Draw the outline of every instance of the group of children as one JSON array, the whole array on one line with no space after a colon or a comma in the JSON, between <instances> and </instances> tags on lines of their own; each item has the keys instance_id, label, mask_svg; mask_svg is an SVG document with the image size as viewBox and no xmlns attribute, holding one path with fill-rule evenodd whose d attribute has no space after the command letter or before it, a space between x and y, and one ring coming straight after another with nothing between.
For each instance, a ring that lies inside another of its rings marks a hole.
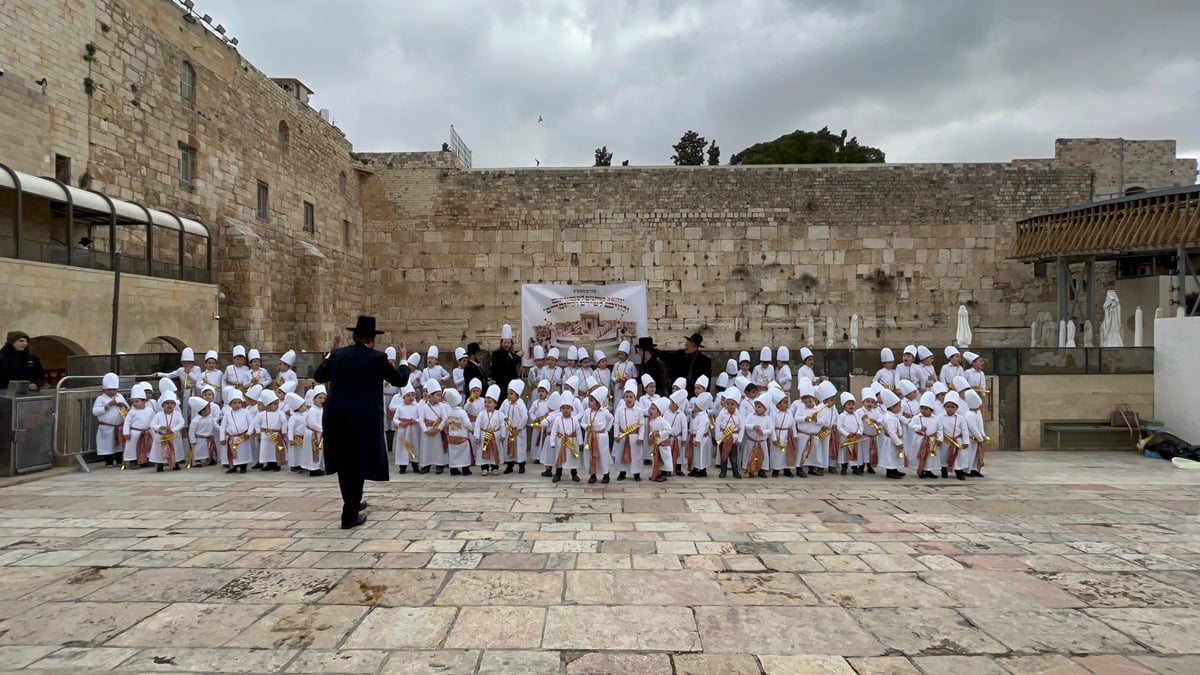
<instances>
[{"instance_id":1,"label":"group of children","mask_svg":"<svg viewBox=\"0 0 1200 675\"><path fill-rule=\"evenodd\" d=\"M272 378L262 365L258 350L235 346L232 364L223 371L217 370L217 352L207 352L205 372L194 364L194 352L188 347L181 355L181 368L161 374L157 398L150 382L134 383L127 398L119 392L120 378L113 372L102 377L102 392L92 406L98 424L96 447L107 466L135 469L154 464L160 471L221 464L228 473L245 473L249 467L280 472L285 465L295 472L308 471L310 476L324 476L322 417L326 391L320 384L302 396L297 393L298 379L291 368L297 354L290 350L280 357L277 376Z\"/></svg>"},{"instance_id":2,"label":"group of children","mask_svg":"<svg viewBox=\"0 0 1200 675\"><path fill-rule=\"evenodd\" d=\"M722 477L795 477L877 473L899 480L911 468L922 478L983 476L985 436L982 412L986 381L982 357L947 346L947 363L935 372L932 352L923 346L907 346L898 365L890 348L881 350L882 367L857 397L815 374L813 352L802 347L799 367L793 377L787 347L763 348L757 366L744 351L717 376L715 395L705 374L688 393L684 378L675 379L669 392L660 392L650 375L637 376L628 341L621 343L612 367L603 351L571 348L560 367L558 349L533 349L534 366L504 389L475 379L465 383L468 354L456 349L457 368L447 372L436 349L409 357L410 381L403 389L384 387L389 444L399 471L458 475L525 473L527 462L542 464L544 477L595 482L640 480L647 466L650 480L661 482L677 474L706 478L711 467ZM161 374L157 399L149 383L134 384L126 403L115 374L106 375L92 411L100 422L96 446L108 465L172 467L223 464L230 473L256 468L324 473L321 421L326 390L319 385L300 397L290 351L282 356L274 379L263 367L257 351L237 346L226 370L217 370L217 353L207 352L203 371L196 367L192 350L184 349L179 370ZM395 365L396 351L389 346L386 357Z\"/></svg>"}]
</instances>

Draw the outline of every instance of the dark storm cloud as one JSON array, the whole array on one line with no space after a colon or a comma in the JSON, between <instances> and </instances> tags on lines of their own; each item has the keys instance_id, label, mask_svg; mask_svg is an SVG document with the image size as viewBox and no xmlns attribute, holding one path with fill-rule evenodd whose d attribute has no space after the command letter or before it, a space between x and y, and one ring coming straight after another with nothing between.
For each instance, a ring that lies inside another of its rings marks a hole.
<instances>
[{"instance_id":1,"label":"dark storm cloud","mask_svg":"<svg viewBox=\"0 0 1200 675\"><path fill-rule=\"evenodd\" d=\"M478 166L574 165L590 165L594 148L603 145L633 164L668 164L672 145L689 128L719 142L724 158L750 144L799 129L847 128L864 142L884 149L893 162L992 161L1051 155L1056 137L1095 136L1178 139L1181 156L1200 156L1200 57L1194 47L1194 28L1200 24L1200 3L1012 0L837 2L736 1L468 1L430 2L283 0L198 0L197 8L209 13L241 39L240 51L269 75L298 77L318 92L313 104L328 108L359 151L422 150L439 148L452 122L472 148Z\"/></svg>"}]
</instances>

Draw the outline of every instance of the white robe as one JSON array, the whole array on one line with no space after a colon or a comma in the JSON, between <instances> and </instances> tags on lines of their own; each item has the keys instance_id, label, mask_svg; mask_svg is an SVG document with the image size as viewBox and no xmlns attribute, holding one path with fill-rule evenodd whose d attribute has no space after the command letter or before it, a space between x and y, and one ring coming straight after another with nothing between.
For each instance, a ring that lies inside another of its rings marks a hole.
<instances>
[{"instance_id":1,"label":"white robe","mask_svg":"<svg viewBox=\"0 0 1200 675\"><path fill-rule=\"evenodd\" d=\"M615 418L608 410L603 408L599 410L589 410L585 412L583 424L585 434L585 446L582 457L586 473L590 475L608 475L611 465L611 451L609 437Z\"/></svg>"},{"instance_id":2,"label":"white robe","mask_svg":"<svg viewBox=\"0 0 1200 675\"><path fill-rule=\"evenodd\" d=\"M119 392L114 398L102 393L94 402L91 413L96 417L99 424L96 439L97 454L101 456L111 456L122 450L121 445L121 431L124 425L124 418L120 412L120 407L129 408L123 396ZM113 407L108 407L109 402L114 402Z\"/></svg>"},{"instance_id":3,"label":"white robe","mask_svg":"<svg viewBox=\"0 0 1200 675\"><path fill-rule=\"evenodd\" d=\"M512 458L506 458L505 461L513 461L524 464L527 460L527 437L526 428L529 421L529 414L524 401L519 398L515 404L506 399L500 406L500 411L507 421L506 431L508 436L507 442L513 454Z\"/></svg>"},{"instance_id":4,"label":"white robe","mask_svg":"<svg viewBox=\"0 0 1200 675\"><path fill-rule=\"evenodd\" d=\"M299 460L301 468L310 471L324 471L323 424L323 408L314 405L304 415L305 424L303 444L299 453Z\"/></svg>"},{"instance_id":5,"label":"white robe","mask_svg":"<svg viewBox=\"0 0 1200 675\"><path fill-rule=\"evenodd\" d=\"M636 405L629 407L623 400L615 409L613 426L614 438L612 449L613 467L618 471L639 474L644 466L646 436L646 415L644 410ZM629 451L629 462L622 461L627 447Z\"/></svg>"}]
</instances>

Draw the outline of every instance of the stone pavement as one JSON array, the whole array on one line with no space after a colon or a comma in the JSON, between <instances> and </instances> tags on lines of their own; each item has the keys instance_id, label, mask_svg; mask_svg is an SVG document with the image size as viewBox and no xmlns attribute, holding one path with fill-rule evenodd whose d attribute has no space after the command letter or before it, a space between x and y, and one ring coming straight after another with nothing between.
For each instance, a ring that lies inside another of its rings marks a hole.
<instances>
[{"instance_id":1,"label":"stone pavement","mask_svg":"<svg viewBox=\"0 0 1200 675\"><path fill-rule=\"evenodd\" d=\"M878 476L756 480L676 479L668 483L554 484L533 474L495 477L403 476L388 484L368 484L371 521L362 529L339 530L336 481L283 473L228 476L214 468L162 473L105 469L54 476L0 490L0 668L131 672L574 673L825 673L1200 673L1200 476L1127 453L991 453L986 480L888 481Z\"/></svg>"}]
</instances>

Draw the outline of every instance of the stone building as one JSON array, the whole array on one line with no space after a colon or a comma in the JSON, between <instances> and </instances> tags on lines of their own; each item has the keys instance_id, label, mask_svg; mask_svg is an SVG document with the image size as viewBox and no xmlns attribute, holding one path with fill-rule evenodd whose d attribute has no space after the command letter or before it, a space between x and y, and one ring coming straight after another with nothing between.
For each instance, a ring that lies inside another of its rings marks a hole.
<instances>
[{"instance_id":1,"label":"stone building","mask_svg":"<svg viewBox=\"0 0 1200 675\"><path fill-rule=\"evenodd\" d=\"M110 237L128 262L118 350L129 351L190 345L199 349L243 343L269 351L322 348L357 312L372 312L411 345L493 342L503 321L518 323L520 283L647 282L652 330L662 337L700 330L715 349L744 345L825 343L825 334L805 335L809 315L835 318L840 347L852 313L862 316L861 345L901 344L919 336L932 345L952 336L950 316L960 303L970 306L979 343L1021 343L1036 312L1053 309L1053 287L1036 268L1007 261L1015 221L1032 214L1124 191L1191 184L1197 163L1176 158L1174 141L1059 139L1052 159L1015 160L1007 163L838 166L464 169L451 151L356 155L349 140L307 101L312 92L297 77L269 77L251 65L223 35L172 0L5 0L0 10L0 165L203 223L211 235L211 256L201 238L163 237L131 220L110 231L99 214L77 207L72 229L60 201L26 193L17 255L15 189L0 187L0 282L6 290L0 308L5 323L49 340L65 353L107 353L111 275L106 268ZM74 240L85 234L96 243L80 254Z\"/></svg>"}]
</instances>

